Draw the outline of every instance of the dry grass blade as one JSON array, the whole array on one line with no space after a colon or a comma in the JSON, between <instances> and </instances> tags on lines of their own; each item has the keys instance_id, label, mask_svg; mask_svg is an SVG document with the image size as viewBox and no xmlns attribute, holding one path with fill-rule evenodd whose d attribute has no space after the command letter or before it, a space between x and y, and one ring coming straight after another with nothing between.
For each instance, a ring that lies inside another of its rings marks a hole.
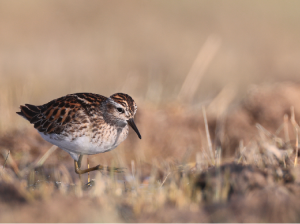
<instances>
[{"instance_id":1,"label":"dry grass blade","mask_svg":"<svg viewBox=\"0 0 300 224\"><path fill-rule=\"evenodd\" d=\"M10 149L8 153L7 154L5 150L2 150L2 154L5 159L4 165L7 163L8 164L11 166L15 173L15 174L19 176L20 175L20 171L17 164L13 158L13 157L10 153ZM4 166L2 167L4 168Z\"/></svg>"},{"instance_id":2,"label":"dry grass blade","mask_svg":"<svg viewBox=\"0 0 300 224\"><path fill-rule=\"evenodd\" d=\"M198 55L191 68L185 79L178 96L178 99L184 102L190 102L193 98L204 74L212 60L219 48L221 44L221 39L217 36L212 35L207 38L207 39L202 48L199 52Z\"/></svg>"},{"instance_id":3,"label":"dry grass blade","mask_svg":"<svg viewBox=\"0 0 300 224\"><path fill-rule=\"evenodd\" d=\"M10 149L7 154L3 165L3 169L4 169L8 159L9 153L10 155Z\"/></svg>"},{"instance_id":4,"label":"dry grass blade","mask_svg":"<svg viewBox=\"0 0 300 224\"><path fill-rule=\"evenodd\" d=\"M48 158L58 147L54 145L51 147L50 147L44 155L34 163L25 168L21 170L20 175L22 176L26 173L30 171L32 169L43 165L44 163Z\"/></svg>"},{"instance_id":5,"label":"dry grass blade","mask_svg":"<svg viewBox=\"0 0 300 224\"><path fill-rule=\"evenodd\" d=\"M161 187L162 187L170 174L172 173L170 171L166 176L161 184L160 188Z\"/></svg>"},{"instance_id":6,"label":"dry grass blade","mask_svg":"<svg viewBox=\"0 0 300 224\"><path fill-rule=\"evenodd\" d=\"M296 148L295 158L294 165L296 167L298 163L298 128L295 128L296 138L295 148Z\"/></svg>"},{"instance_id":7,"label":"dry grass blade","mask_svg":"<svg viewBox=\"0 0 300 224\"><path fill-rule=\"evenodd\" d=\"M296 153L295 154L294 167L296 167L298 163L298 143L299 139L298 138L299 126L296 121L295 119L295 115L294 108L292 105L291 110L291 122L294 128L295 132L296 139L295 148Z\"/></svg>"},{"instance_id":8,"label":"dry grass blade","mask_svg":"<svg viewBox=\"0 0 300 224\"><path fill-rule=\"evenodd\" d=\"M215 165L214 153L213 152L212 144L209 132L207 119L206 114L205 107L202 107L203 116L205 125L205 129L207 138L208 147L210 152L210 156L212 161L212 164Z\"/></svg>"},{"instance_id":9,"label":"dry grass blade","mask_svg":"<svg viewBox=\"0 0 300 224\"><path fill-rule=\"evenodd\" d=\"M288 127L288 116L286 113L284 116L284 129L285 141L289 144L290 141Z\"/></svg>"},{"instance_id":10,"label":"dry grass blade","mask_svg":"<svg viewBox=\"0 0 300 224\"><path fill-rule=\"evenodd\" d=\"M237 162L237 163L241 163L242 160L244 156L244 153L246 149L246 147L244 147L243 141L242 139L239 143L239 150L240 156Z\"/></svg>"},{"instance_id":11,"label":"dry grass blade","mask_svg":"<svg viewBox=\"0 0 300 224\"><path fill-rule=\"evenodd\" d=\"M229 109L230 105L236 97L237 95L237 89L236 85L232 84L227 84L212 100L207 107L207 113L208 111L211 116L214 116L218 118L225 115L227 110Z\"/></svg>"},{"instance_id":12,"label":"dry grass blade","mask_svg":"<svg viewBox=\"0 0 300 224\"><path fill-rule=\"evenodd\" d=\"M259 130L260 134L261 134L265 135L269 137L273 137L275 136L271 133L260 124L259 123L255 123L257 124L255 125L258 130Z\"/></svg>"},{"instance_id":13,"label":"dry grass blade","mask_svg":"<svg viewBox=\"0 0 300 224\"><path fill-rule=\"evenodd\" d=\"M58 147L54 145L53 145L39 160L35 163L35 167L37 167L43 165L44 163L47 159Z\"/></svg>"}]
</instances>

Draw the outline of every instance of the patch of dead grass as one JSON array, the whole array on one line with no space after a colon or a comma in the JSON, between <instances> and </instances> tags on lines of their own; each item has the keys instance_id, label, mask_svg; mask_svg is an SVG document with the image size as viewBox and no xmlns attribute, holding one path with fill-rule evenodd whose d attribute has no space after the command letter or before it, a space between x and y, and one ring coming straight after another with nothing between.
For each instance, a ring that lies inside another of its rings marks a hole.
<instances>
[{"instance_id":1,"label":"patch of dead grass","mask_svg":"<svg viewBox=\"0 0 300 224\"><path fill-rule=\"evenodd\" d=\"M0 137L0 146L3 156L0 163L4 164L8 149L10 151L5 168L0 167L0 220L4 222L31 222L35 221L64 222L215 222L299 222L299 203L297 199L300 194L300 171L298 166L294 167L296 153L294 144L291 140L295 133L289 117L284 121L283 116L294 102L287 103L283 100L280 109L269 122L265 122L263 117L267 110L269 100L267 96L264 101L254 101L247 98L224 117L223 135L218 135L216 131L218 124L217 118L207 113L208 128L212 141L213 159L209 157L210 153L202 112L186 111L179 107L171 106L159 109L148 106L142 107L137 120L144 140L138 142L134 133L114 152L90 157L91 163L102 163L106 165L119 166L126 168L124 173L119 174L100 172L91 173L93 187L86 186L87 176L82 174L82 183L73 170L73 162L67 154L58 148L42 165L38 161L52 146L47 143L32 129L20 131L14 131ZM223 155L228 150L235 153L227 158L223 156L220 164L212 163L218 146L221 146ZM272 91L262 86L258 95L271 95ZM287 125L288 129L274 127L273 120L279 119L278 126ZM274 92L287 98L286 92L278 93L278 84L273 87ZM280 89L285 89L294 85L282 83ZM234 149L230 141L240 142L238 146ZM295 117L297 122L299 112L295 106ZM262 117L252 116L254 111ZM254 102L261 105L253 106ZM249 98L254 97L250 93Z\"/></svg>"}]
</instances>

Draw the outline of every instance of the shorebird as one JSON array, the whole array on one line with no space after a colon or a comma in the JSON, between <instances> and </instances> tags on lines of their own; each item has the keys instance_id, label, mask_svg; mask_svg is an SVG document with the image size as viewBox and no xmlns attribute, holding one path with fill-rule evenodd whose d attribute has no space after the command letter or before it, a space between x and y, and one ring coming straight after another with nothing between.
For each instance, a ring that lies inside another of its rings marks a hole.
<instances>
[{"instance_id":1,"label":"shorebird","mask_svg":"<svg viewBox=\"0 0 300 224\"><path fill-rule=\"evenodd\" d=\"M75 170L76 174L81 174L96 170L102 170L106 169L101 165L83 170L80 169L83 155L90 155L107 152L114 149L127 138L129 129L128 125L131 126L141 140L139 131L135 124L134 119L137 109L136 103L129 95L122 93L116 93L109 97L91 93L76 93L67 95L40 106L36 106L28 104L20 106L21 111L16 113L28 120L38 131L42 138L69 153L74 160ZM107 171L112 168L107 167ZM113 169L117 171L118 167Z\"/></svg>"}]
</instances>

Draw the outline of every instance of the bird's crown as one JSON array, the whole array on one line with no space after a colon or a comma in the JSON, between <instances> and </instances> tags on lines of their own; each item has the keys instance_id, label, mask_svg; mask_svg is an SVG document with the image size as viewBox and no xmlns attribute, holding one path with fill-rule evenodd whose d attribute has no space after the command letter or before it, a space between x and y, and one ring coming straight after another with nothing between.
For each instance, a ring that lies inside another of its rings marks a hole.
<instances>
[{"instance_id":1,"label":"bird's crown","mask_svg":"<svg viewBox=\"0 0 300 224\"><path fill-rule=\"evenodd\" d=\"M115 102L123 106L129 112L131 116L134 116L137 110L137 108L136 104L133 99L129 95L122 93L116 93L112 95L111 94L110 99L111 99Z\"/></svg>"}]
</instances>

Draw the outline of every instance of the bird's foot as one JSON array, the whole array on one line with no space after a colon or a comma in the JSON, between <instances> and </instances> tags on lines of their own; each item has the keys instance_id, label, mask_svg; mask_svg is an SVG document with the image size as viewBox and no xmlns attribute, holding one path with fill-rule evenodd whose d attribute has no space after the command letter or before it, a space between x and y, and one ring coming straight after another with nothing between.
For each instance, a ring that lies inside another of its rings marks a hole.
<instances>
[{"instance_id":1,"label":"bird's foot","mask_svg":"<svg viewBox=\"0 0 300 224\"><path fill-rule=\"evenodd\" d=\"M126 168L122 168L112 167L106 167L107 171L110 172L123 173Z\"/></svg>"}]
</instances>

